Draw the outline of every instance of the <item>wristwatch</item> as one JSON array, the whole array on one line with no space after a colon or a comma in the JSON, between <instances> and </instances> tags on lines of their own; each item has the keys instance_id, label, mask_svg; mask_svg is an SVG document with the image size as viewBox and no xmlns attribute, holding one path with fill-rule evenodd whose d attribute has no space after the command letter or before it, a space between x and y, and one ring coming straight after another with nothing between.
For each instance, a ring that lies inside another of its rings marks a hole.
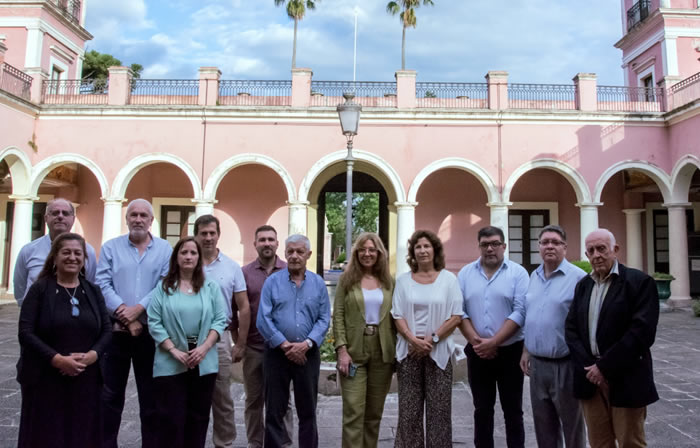
<instances>
[{"instance_id":1,"label":"wristwatch","mask_svg":"<svg viewBox=\"0 0 700 448\"><path fill-rule=\"evenodd\" d=\"M433 333L432 336L432 342L435 344L439 343L440 339L436 333Z\"/></svg>"},{"instance_id":2,"label":"wristwatch","mask_svg":"<svg viewBox=\"0 0 700 448\"><path fill-rule=\"evenodd\" d=\"M313 348L313 342L312 340L307 338L305 341L309 348L309 349Z\"/></svg>"}]
</instances>

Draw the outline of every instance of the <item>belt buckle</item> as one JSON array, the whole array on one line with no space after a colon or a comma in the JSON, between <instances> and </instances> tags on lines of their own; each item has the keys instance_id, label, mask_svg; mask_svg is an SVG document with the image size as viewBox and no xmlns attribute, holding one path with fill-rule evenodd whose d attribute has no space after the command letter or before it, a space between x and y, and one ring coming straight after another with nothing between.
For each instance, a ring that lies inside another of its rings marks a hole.
<instances>
[{"instance_id":1,"label":"belt buckle","mask_svg":"<svg viewBox=\"0 0 700 448\"><path fill-rule=\"evenodd\" d=\"M377 327L372 325L366 325L364 330L364 334L372 336L373 335L377 332Z\"/></svg>"}]
</instances>

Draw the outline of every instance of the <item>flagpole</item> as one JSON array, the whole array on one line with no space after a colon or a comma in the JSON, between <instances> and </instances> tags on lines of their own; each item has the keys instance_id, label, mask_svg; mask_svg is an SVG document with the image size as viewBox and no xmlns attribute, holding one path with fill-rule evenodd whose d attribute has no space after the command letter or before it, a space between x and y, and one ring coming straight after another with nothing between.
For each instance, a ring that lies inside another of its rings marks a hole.
<instances>
[{"instance_id":1,"label":"flagpole","mask_svg":"<svg viewBox=\"0 0 700 448\"><path fill-rule=\"evenodd\" d=\"M353 87L356 80L356 73L357 51L357 35L358 13L358 7L356 6L354 10L354 48L353 71Z\"/></svg>"}]
</instances>

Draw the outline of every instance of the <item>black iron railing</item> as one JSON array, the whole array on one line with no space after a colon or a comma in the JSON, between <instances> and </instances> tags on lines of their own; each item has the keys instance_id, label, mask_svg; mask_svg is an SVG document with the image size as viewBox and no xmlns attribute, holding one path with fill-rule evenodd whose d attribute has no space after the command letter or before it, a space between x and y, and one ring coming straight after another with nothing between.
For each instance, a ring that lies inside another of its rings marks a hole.
<instances>
[{"instance_id":1,"label":"black iron railing","mask_svg":"<svg viewBox=\"0 0 700 448\"><path fill-rule=\"evenodd\" d=\"M129 104L136 105L197 105L199 96L199 80L140 79L132 80Z\"/></svg>"},{"instance_id":2,"label":"black iron railing","mask_svg":"<svg viewBox=\"0 0 700 448\"><path fill-rule=\"evenodd\" d=\"M80 25L81 11L81 0L48 0L53 3L66 19L75 24Z\"/></svg>"},{"instance_id":3,"label":"black iron railing","mask_svg":"<svg viewBox=\"0 0 700 448\"><path fill-rule=\"evenodd\" d=\"M420 108L455 108L478 109L484 109L488 108L488 83L463 83L441 82L418 82L416 85L416 106Z\"/></svg>"},{"instance_id":4,"label":"black iron railing","mask_svg":"<svg viewBox=\"0 0 700 448\"><path fill-rule=\"evenodd\" d=\"M508 85L508 100L509 108L514 109L545 109L572 110L576 109L576 85L542 84L524 84L512 83Z\"/></svg>"},{"instance_id":5,"label":"black iron railing","mask_svg":"<svg viewBox=\"0 0 700 448\"><path fill-rule=\"evenodd\" d=\"M608 111L635 112L660 112L663 108L664 89L656 87L636 87L614 86L597 86L597 95L598 109Z\"/></svg>"},{"instance_id":6,"label":"black iron railing","mask_svg":"<svg viewBox=\"0 0 700 448\"><path fill-rule=\"evenodd\" d=\"M55 80L46 80L42 82L41 103L46 104L66 104L89 105L106 105L108 101L108 79L104 78L102 79Z\"/></svg>"},{"instance_id":7,"label":"black iron railing","mask_svg":"<svg viewBox=\"0 0 700 448\"><path fill-rule=\"evenodd\" d=\"M312 81L311 86L311 95L310 106L335 107L339 104L344 102L343 93L348 92L352 92L356 95L353 101L365 107L381 107L390 108L397 107L397 94L396 83L392 82L342 81Z\"/></svg>"},{"instance_id":8,"label":"black iron railing","mask_svg":"<svg viewBox=\"0 0 700 448\"><path fill-rule=\"evenodd\" d=\"M649 14L651 5L651 0L640 0L632 6L627 12L627 29L628 31L647 18Z\"/></svg>"},{"instance_id":9,"label":"black iron railing","mask_svg":"<svg viewBox=\"0 0 700 448\"><path fill-rule=\"evenodd\" d=\"M272 80L223 80L219 82L219 89L218 104L223 105L258 106L291 106L291 99L292 83L288 80L282 80L278 81Z\"/></svg>"},{"instance_id":10,"label":"black iron railing","mask_svg":"<svg viewBox=\"0 0 700 448\"><path fill-rule=\"evenodd\" d=\"M30 91L33 78L20 70L7 63L2 63L0 66L0 89L19 97L28 101L30 100Z\"/></svg>"}]
</instances>

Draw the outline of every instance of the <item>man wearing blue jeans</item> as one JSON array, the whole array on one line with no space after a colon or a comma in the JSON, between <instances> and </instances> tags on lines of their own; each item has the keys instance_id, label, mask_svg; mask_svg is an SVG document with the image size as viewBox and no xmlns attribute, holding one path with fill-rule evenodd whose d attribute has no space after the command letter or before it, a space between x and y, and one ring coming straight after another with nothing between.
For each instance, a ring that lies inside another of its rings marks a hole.
<instances>
[{"instance_id":1,"label":"man wearing blue jeans","mask_svg":"<svg viewBox=\"0 0 700 448\"><path fill-rule=\"evenodd\" d=\"M100 287L105 298L107 309L114 318L113 337L101 361L104 385L102 397L103 415L103 448L118 448L118 435L125 398L125 392L132 361L138 394L143 448L157 447L156 432L156 413L153 392L153 369L155 344L148 331L145 311L150 301L150 293L167 271L172 250L167 241L152 236L149 230L153 221L153 208L147 200L135 199L127 206L126 219L129 233L108 241L102 247L95 281Z\"/></svg>"},{"instance_id":2,"label":"man wearing blue jeans","mask_svg":"<svg viewBox=\"0 0 700 448\"><path fill-rule=\"evenodd\" d=\"M281 448L288 439L283 419L287 412L290 381L294 384L295 403L299 422L299 447L318 448L318 435L316 419L316 410L320 361L320 348L330 324L330 302L325 283L321 277L306 270L306 264L311 255L310 242L304 235L292 235L285 241L285 253L288 266L268 277L263 286L256 326L265 340L266 349L264 356L265 398L266 418L264 444L266 448Z\"/></svg>"}]
</instances>

